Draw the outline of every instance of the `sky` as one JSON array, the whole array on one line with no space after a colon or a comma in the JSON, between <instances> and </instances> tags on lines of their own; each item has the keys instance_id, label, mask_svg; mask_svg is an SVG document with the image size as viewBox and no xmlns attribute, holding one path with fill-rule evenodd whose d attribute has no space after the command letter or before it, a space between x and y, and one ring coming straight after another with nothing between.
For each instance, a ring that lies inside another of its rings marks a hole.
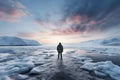
<instances>
[{"instance_id":1,"label":"sky","mask_svg":"<svg viewBox=\"0 0 120 80\"><path fill-rule=\"evenodd\" d=\"M27 39L31 39L39 41L42 44L56 44L60 42L68 44L81 43L79 42L85 41L103 38L114 36L120 36L120 0L0 0L0 36L14 36Z\"/></svg>"}]
</instances>

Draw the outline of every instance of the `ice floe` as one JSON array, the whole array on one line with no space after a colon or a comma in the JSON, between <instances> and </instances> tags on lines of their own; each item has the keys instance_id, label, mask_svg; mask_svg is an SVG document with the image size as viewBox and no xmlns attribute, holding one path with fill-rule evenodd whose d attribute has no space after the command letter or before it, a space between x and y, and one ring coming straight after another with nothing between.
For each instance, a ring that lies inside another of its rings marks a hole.
<instances>
[{"instance_id":1,"label":"ice floe","mask_svg":"<svg viewBox=\"0 0 120 80\"><path fill-rule=\"evenodd\" d=\"M120 67L114 64L110 61L106 61L104 62L100 62L94 63L90 62L92 63L86 63L82 66L80 67L89 71L95 71L93 72L97 75L103 76L108 75L112 78L116 80L119 80L120 78Z\"/></svg>"}]
</instances>

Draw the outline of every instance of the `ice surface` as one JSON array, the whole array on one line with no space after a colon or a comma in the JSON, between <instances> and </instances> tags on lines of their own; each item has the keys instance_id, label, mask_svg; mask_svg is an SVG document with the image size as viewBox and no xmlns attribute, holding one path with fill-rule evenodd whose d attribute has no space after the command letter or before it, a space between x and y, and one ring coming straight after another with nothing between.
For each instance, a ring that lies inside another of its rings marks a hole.
<instances>
[{"instance_id":1,"label":"ice surface","mask_svg":"<svg viewBox=\"0 0 120 80\"><path fill-rule=\"evenodd\" d=\"M16 79L20 80L24 80L28 78L28 75L24 75L20 74L16 76Z\"/></svg>"},{"instance_id":2,"label":"ice surface","mask_svg":"<svg viewBox=\"0 0 120 80\"><path fill-rule=\"evenodd\" d=\"M83 70L82 68L86 69L92 71L90 70L94 71L95 74L99 76L110 76L114 79L118 80L120 72L119 66L115 65L111 62L110 61L94 63L91 61L94 61L90 58L84 55L82 55L82 51L80 54L78 51L80 49L65 49L63 56L63 63L58 62L57 57L56 53L57 54L56 50L51 49L46 47L36 47L30 46L32 47L10 47L0 48L0 80L14 80L12 79L18 80L16 79L25 80L39 80L34 77L34 78L29 77L34 74L38 74L35 76L42 76L42 78L39 78L42 80L43 77L45 79L55 74L55 72L60 72L60 70L67 72L69 74L73 75L73 74L77 76L79 80L80 76L84 80L85 77L85 80L89 80L88 77L89 73L88 72ZM99 51L98 53L102 52L100 51L106 51L106 53L108 49L111 49L111 53L116 51L116 48L82 48L80 48L89 52L91 51L92 52ZM83 66L81 68L80 67L80 66ZM105 53L100 53L103 54ZM86 76L87 73L87 78ZM113 49L113 51L112 50Z\"/></svg>"},{"instance_id":3,"label":"ice surface","mask_svg":"<svg viewBox=\"0 0 120 80\"><path fill-rule=\"evenodd\" d=\"M1 63L0 66L1 66L0 71L1 71L0 74L5 74L14 73L18 72L16 73L21 73L29 70L33 68L34 66L34 64L33 63L29 61L30 62L24 62L22 61L18 62L14 62L10 61L6 63Z\"/></svg>"},{"instance_id":4,"label":"ice surface","mask_svg":"<svg viewBox=\"0 0 120 80\"><path fill-rule=\"evenodd\" d=\"M94 61L92 59L85 56L80 56L82 55L75 57L73 57L73 62L76 64L82 64Z\"/></svg>"},{"instance_id":5,"label":"ice surface","mask_svg":"<svg viewBox=\"0 0 120 80\"><path fill-rule=\"evenodd\" d=\"M26 73L27 73L31 74L41 72L41 70L44 70L47 65L45 66L41 66L44 68L38 69L37 66L40 66L51 62L50 58L51 60L51 57L55 56L54 55L52 51L51 53L48 49L47 51L46 48L34 47L1 47L0 50L0 80L13 80L14 77L16 80L19 79L21 80L29 78L28 77L28 75L22 75ZM44 51L48 53L43 53Z\"/></svg>"},{"instance_id":6,"label":"ice surface","mask_svg":"<svg viewBox=\"0 0 120 80\"><path fill-rule=\"evenodd\" d=\"M102 39L93 40L82 42L78 45L81 46L120 46L120 36L112 36L114 37L109 37Z\"/></svg>"},{"instance_id":7,"label":"ice surface","mask_svg":"<svg viewBox=\"0 0 120 80\"><path fill-rule=\"evenodd\" d=\"M6 57L10 55L9 53L0 53L0 58Z\"/></svg>"},{"instance_id":8,"label":"ice surface","mask_svg":"<svg viewBox=\"0 0 120 80\"><path fill-rule=\"evenodd\" d=\"M1 63L0 66L1 66L0 69L0 80L5 80L3 79L8 80L11 78L8 79L8 76L11 75L15 74L16 73L22 73L26 72L30 70L34 67L34 64L31 62L21 62L23 61L17 62L10 62L10 61L6 63Z\"/></svg>"},{"instance_id":9,"label":"ice surface","mask_svg":"<svg viewBox=\"0 0 120 80\"><path fill-rule=\"evenodd\" d=\"M71 50L66 52L68 53L66 55L71 58L72 58L72 61L76 64L82 64L93 61L91 58L89 58L82 54L78 52L80 50Z\"/></svg>"},{"instance_id":10,"label":"ice surface","mask_svg":"<svg viewBox=\"0 0 120 80\"><path fill-rule=\"evenodd\" d=\"M96 53L97 55L97 53L106 55L111 56L113 56L120 55L120 48L118 47L86 47L82 48L84 50L88 53Z\"/></svg>"},{"instance_id":11,"label":"ice surface","mask_svg":"<svg viewBox=\"0 0 120 80\"><path fill-rule=\"evenodd\" d=\"M4 48L0 48L0 53L9 53L14 54L15 52L13 50Z\"/></svg>"},{"instance_id":12,"label":"ice surface","mask_svg":"<svg viewBox=\"0 0 120 80\"><path fill-rule=\"evenodd\" d=\"M39 67L34 67L30 72L29 74L32 75L37 75L42 73L43 71L44 73L44 69L40 69Z\"/></svg>"},{"instance_id":13,"label":"ice surface","mask_svg":"<svg viewBox=\"0 0 120 80\"><path fill-rule=\"evenodd\" d=\"M101 77L105 77L109 76L113 79L118 80L120 79L120 67L114 64L110 61L100 62L96 62L96 63L91 61L94 61L90 58L82 54L83 53L78 51L80 50L76 50L75 52L74 50L74 54L71 54L70 50L68 53L68 56L73 58L72 61L76 64L83 64L80 68L84 69L91 72L91 71L94 72L95 75ZM111 55L109 54L114 55L118 55L120 51L120 49L118 48L110 48L112 47L108 48L110 47L106 48L102 47L96 48L92 48L88 47L84 48L86 47L82 48L81 49L81 50L85 50L85 51L90 53L94 53L98 54L96 53ZM114 54L115 53L117 54Z\"/></svg>"},{"instance_id":14,"label":"ice surface","mask_svg":"<svg viewBox=\"0 0 120 80\"><path fill-rule=\"evenodd\" d=\"M120 78L120 67L116 65L115 65L110 61L105 61L107 62L103 62L91 63L86 63L82 66L81 67L81 68L91 71L95 71L93 72L97 75L103 76L108 75L112 78L116 80L119 80Z\"/></svg>"},{"instance_id":15,"label":"ice surface","mask_svg":"<svg viewBox=\"0 0 120 80\"><path fill-rule=\"evenodd\" d=\"M9 53L0 53L0 62L4 62L10 60L14 59L13 58L11 54Z\"/></svg>"}]
</instances>

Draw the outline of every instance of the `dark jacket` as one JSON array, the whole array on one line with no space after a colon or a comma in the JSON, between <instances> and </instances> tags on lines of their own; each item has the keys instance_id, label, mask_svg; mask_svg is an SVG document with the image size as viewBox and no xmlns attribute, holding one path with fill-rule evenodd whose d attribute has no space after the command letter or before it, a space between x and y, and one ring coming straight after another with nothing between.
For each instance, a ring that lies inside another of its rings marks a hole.
<instances>
[{"instance_id":1,"label":"dark jacket","mask_svg":"<svg viewBox=\"0 0 120 80\"><path fill-rule=\"evenodd\" d=\"M59 43L58 47L57 45L57 49L58 53L62 53L63 52L63 48L62 44Z\"/></svg>"}]
</instances>

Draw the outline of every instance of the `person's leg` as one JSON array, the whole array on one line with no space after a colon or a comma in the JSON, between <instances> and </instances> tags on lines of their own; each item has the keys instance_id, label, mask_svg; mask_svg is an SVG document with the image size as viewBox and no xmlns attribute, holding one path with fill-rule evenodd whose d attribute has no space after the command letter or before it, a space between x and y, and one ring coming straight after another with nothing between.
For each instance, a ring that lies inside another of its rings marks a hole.
<instances>
[{"instance_id":1,"label":"person's leg","mask_svg":"<svg viewBox=\"0 0 120 80\"><path fill-rule=\"evenodd\" d=\"M62 52L61 54L61 61L62 59Z\"/></svg>"}]
</instances>

